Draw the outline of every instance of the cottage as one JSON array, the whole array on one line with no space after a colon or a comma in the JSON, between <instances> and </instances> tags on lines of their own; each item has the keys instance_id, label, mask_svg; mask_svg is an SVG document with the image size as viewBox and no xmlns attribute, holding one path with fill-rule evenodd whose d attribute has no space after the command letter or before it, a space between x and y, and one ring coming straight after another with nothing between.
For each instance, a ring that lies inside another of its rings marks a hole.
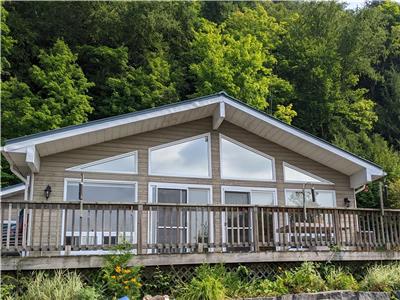
<instances>
[{"instance_id":1,"label":"cottage","mask_svg":"<svg viewBox=\"0 0 400 300\"><path fill-rule=\"evenodd\" d=\"M129 243L143 264L199 263L206 261L242 262L283 259L293 260L310 259L310 253L326 260L333 250L368 259L373 255L382 259L386 254L378 250L383 248L388 250L400 247L400 210L357 209L355 194L361 186L386 176L381 167L255 109L222 92L217 94L145 110L8 140L2 150L12 170L24 183L1 191L2 252L17 255L3 260L2 267L11 269L18 259L45 255L51 264L61 258L71 257L71 267L93 264L96 257L118 244ZM389 251L392 258L399 258L398 252Z\"/></svg>"}]
</instances>

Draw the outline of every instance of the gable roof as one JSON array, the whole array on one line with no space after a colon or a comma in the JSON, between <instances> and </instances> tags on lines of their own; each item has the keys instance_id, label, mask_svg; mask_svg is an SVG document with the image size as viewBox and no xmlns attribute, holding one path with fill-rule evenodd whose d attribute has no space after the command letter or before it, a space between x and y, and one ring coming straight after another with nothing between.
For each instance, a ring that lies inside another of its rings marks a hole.
<instances>
[{"instance_id":1,"label":"gable roof","mask_svg":"<svg viewBox=\"0 0 400 300\"><path fill-rule=\"evenodd\" d=\"M352 186L357 186L385 175L381 167L372 162L364 159L293 126L289 125L230 96L224 92L144 110L89 122L8 140L3 148L3 153L9 162L22 174L27 174L30 170L26 162L27 153L31 150L39 157L45 156L123 137L183 123L216 115L222 120L226 120L251 132L338 171L353 177Z\"/></svg>"},{"instance_id":2,"label":"gable roof","mask_svg":"<svg viewBox=\"0 0 400 300\"><path fill-rule=\"evenodd\" d=\"M2 188L1 187L0 194L1 198L6 198L12 196L16 194L23 193L25 189L25 185L24 183L20 183L14 185Z\"/></svg>"}]
</instances>

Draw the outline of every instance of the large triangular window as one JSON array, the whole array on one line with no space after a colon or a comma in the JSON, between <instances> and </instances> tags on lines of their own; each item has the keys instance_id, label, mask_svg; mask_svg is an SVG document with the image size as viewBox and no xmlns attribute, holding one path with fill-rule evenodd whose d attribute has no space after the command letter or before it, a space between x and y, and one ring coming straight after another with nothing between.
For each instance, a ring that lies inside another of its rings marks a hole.
<instances>
[{"instance_id":1,"label":"large triangular window","mask_svg":"<svg viewBox=\"0 0 400 300\"><path fill-rule=\"evenodd\" d=\"M296 183L306 183L325 184L333 184L333 183L320 177L301 169L293 166L284 162L283 165L284 176L284 180L285 182Z\"/></svg>"},{"instance_id":2,"label":"large triangular window","mask_svg":"<svg viewBox=\"0 0 400 300\"><path fill-rule=\"evenodd\" d=\"M211 178L210 138L210 134L204 134L202 135L193 137L154 147L149 149L149 175L166 176L188 177Z\"/></svg>"},{"instance_id":3,"label":"large triangular window","mask_svg":"<svg viewBox=\"0 0 400 300\"><path fill-rule=\"evenodd\" d=\"M221 135L220 139L221 155L221 178L226 179L254 180L261 181L275 181L274 159L267 155L238 142L230 138Z\"/></svg>"},{"instance_id":4,"label":"large triangular window","mask_svg":"<svg viewBox=\"0 0 400 300\"><path fill-rule=\"evenodd\" d=\"M126 174L137 174L137 151L132 152L99 160L89 163L73 167L66 170L66 171L83 172L107 173Z\"/></svg>"}]
</instances>

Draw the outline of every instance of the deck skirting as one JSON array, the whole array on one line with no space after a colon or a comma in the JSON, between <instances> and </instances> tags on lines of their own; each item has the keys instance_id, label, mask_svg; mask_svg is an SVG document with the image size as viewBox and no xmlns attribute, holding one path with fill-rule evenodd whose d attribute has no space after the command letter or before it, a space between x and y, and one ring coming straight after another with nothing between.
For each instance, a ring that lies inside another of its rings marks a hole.
<instances>
[{"instance_id":1,"label":"deck skirting","mask_svg":"<svg viewBox=\"0 0 400 300\"><path fill-rule=\"evenodd\" d=\"M313 261L317 262L330 261L334 262L349 261L400 261L400 251L380 251L362 252L352 251L332 252L328 251L280 252L239 253L219 253L197 254L169 254L147 255L136 255L131 259L130 265L152 266L191 265L206 263L246 263L291 262ZM30 270L70 269L79 269L98 268L102 266L104 261L104 256L98 255L79 255L75 256L52 256L2 257L1 262L1 271Z\"/></svg>"}]
</instances>

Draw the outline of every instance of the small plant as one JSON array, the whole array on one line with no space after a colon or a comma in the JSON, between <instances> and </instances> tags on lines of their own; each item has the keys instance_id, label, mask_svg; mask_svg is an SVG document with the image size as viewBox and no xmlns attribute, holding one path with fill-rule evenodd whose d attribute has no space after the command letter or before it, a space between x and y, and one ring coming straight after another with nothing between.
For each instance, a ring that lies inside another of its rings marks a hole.
<instances>
[{"instance_id":1,"label":"small plant","mask_svg":"<svg viewBox=\"0 0 400 300\"><path fill-rule=\"evenodd\" d=\"M327 273L325 277L326 283L329 290L352 290L354 291L358 290L359 286L356 280L353 276L353 275L349 273L344 271L341 267L338 268L337 268L332 267L328 268Z\"/></svg>"},{"instance_id":2,"label":"small plant","mask_svg":"<svg viewBox=\"0 0 400 300\"><path fill-rule=\"evenodd\" d=\"M105 257L105 264L102 270L103 272L103 278L105 281L108 292L114 297L121 297L126 295L131 299L139 299L141 292L141 286L140 273L141 267L137 266L133 267L128 267L128 261L132 258L131 247L129 244L123 244L115 247L114 253Z\"/></svg>"},{"instance_id":3,"label":"small plant","mask_svg":"<svg viewBox=\"0 0 400 300\"><path fill-rule=\"evenodd\" d=\"M282 280L284 284L287 288L290 293L301 293L318 292L326 290L326 286L324 281L321 277L314 264L309 262L304 262L301 266L293 271L285 271L282 276L278 276L277 281Z\"/></svg>"},{"instance_id":4,"label":"small plant","mask_svg":"<svg viewBox=\"0 0 400 300\"><path fill-rule=\"evenodd\" d=\"M49 300L74 300L79 299L78 296L84 287L84 285L79 275L74 272L57 271L54 276L50 276L42 272L37 273L33 278L30 278L25 281L25 285L26 289L24 293L21 297L16 299L24 299L28 300L32 299Z\"/></svg>"},{"instance_id":5,"label":"small plant","mask_svg":"<svg viewBox=\"0 0 400 300\"><path fill-rule=\"evenodd\" d=\"M77 295L76 300L97 300L101 299L101 296L99 292L93 287L85 287L79 291Z\"/></svg>"},{"instance_id":6,"label":"small plant","mask_svg":"<svg viewBox=\"0 0 400 300\"><path fill-rule=\"evenodd\" d=\"M375 291L388 292L392 292L400 289L400 263L396 263L388 265L382 265L376 266L369 268L363 280L360 285L362 290Z\"/></svg>"},{"instance_id":7,"label":"small plant","mask_svg":"<svg viewBox=\"0 0 400 300\"><path fill-rule=\"evenodd\" d=\"M194 278L187 284L183 284L179 290L177 298L179 300L224 300L226 297L226 289L223 283L223 277L220 276L226 274L225 268L223 266L211 267L208 265L202 265L196 269L196 274Z\"/></svg>"},{"instance_id":8,"label":"small plant","mask_svg":"<svg viewBox=\"0 0 400 300\"><path fill-rule=\"evenodd\" d=\"M174 280L171 274L162 272L162 270L158 267L157 267L152 274L152 278L147 280L143 286L144 290L144 294L157 295L170 294L172 290L174 287Z\"/></svg>"},{"instance_id":9,"label":"small plant","mask_svg":"<svg viewBox=\"0 0 400 300\"><path fill-rule=\"evenodd\" d=\"M16 285L19 283L17 283L15 278L11 276L3 275L0 278L0 291L1 299L5 300L9 300L14 299L16 292Z\"/></svg>"}]
</instances>

